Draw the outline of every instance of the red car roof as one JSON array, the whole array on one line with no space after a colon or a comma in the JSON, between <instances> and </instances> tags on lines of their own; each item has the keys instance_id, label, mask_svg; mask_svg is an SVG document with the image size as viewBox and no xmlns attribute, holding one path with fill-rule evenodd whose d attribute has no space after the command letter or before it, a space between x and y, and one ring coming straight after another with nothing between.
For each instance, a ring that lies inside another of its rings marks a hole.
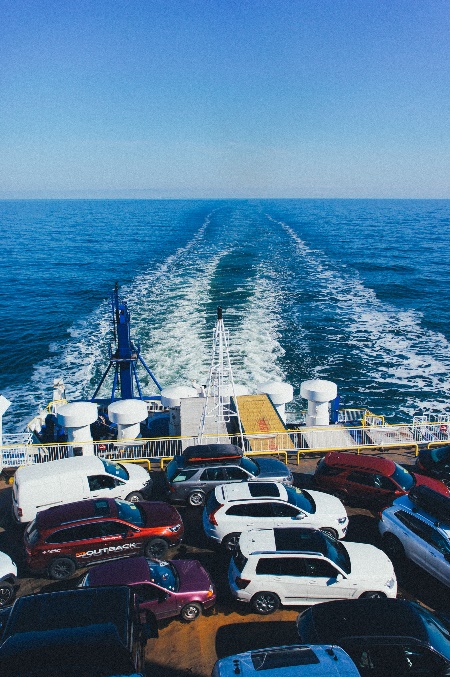
<instances>
[{"instance_id":1,"label":"red car roof","mask_svg":"<svg viewBox=\"0 0 450 677\"><path fill-rule=\"evenodd\" d=\"M392 475L395 469L395 464L392 460L377 456L372 456L353 454L355 453L329 452L324 459L328 466L337 466L352 467L360 469L365 469L377 471L386 476Z\"/></svg>"}]
</instances>

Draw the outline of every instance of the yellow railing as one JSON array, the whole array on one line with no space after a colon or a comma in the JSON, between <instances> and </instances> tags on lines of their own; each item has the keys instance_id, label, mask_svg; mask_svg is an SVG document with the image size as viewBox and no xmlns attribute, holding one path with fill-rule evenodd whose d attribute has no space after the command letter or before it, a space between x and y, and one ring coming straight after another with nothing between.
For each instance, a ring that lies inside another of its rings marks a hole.
<instances>
[{"instance_id":1,"label":"yellow railing","mask_svg":"<svg viewBox=\"0 0 450 677\"><path fill-rule=\"evenodd\" d=\"M359 453L376 449L412 448L417 456L419 447L450 443L450 422L428 422L409 424L358 426L327 426L310 428L304 427L284 432L276 432L244 434L245 451L246 455L276 455L300 463L301 454L334 451L352 451ZM0 469L54 460L72 455L74 446L111 460L156 462L162 467L165 461L180 453L188 446L198 444L198 437L169 437L165 438L140 439L112 441L107 440L70 443L40 444L13 444L0 446ZM221 435L220 442L240 443L238 437ZM205 436L202 443L213 443L217 441L216 436Z\"/></svg>"}]
</instances>

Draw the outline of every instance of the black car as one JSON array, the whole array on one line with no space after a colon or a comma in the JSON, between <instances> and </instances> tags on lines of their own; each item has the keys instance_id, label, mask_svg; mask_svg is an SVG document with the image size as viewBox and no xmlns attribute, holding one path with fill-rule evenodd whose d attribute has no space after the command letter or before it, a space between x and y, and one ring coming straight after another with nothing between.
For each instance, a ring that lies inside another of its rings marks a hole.
<instances>
[{"instance_id":1,"label":"black car","mask_svg":"<svg viewBox=\"0 0 450 677\"><path fill-rule=\"evenodd\" d=\"M339 600L317 604L299 615L297 621L297 629L302 642L314 644L322 643L339 645L348 653L355 663L362 676L379 677L397 677L423 675L436 677L450 675L450 623L448 619L432 613L417 603L399 599L359 599L357 600Z\"/></svg>"},{"instance_id":2,"label":"black car","mask_svg":"<svg viewBox=\"0 0 450 677\"><path fill-rule=\"evenodd\" d=\"M450 445L449 445L427 449L421 449L416 462L417 470L442 481L450 487Z\"/></svg>"},{"instance_id":3,"label":"black car","mask_svg":"<svg viewBox=\"0 0 450 677\"><path fill-rule=\"evenodd\" d=\"M135 675L144 671L144 650L147 639L158 635L156 620L152 613L140 611L135 594L126 586L111 586L102 588L89 588L25 596L18 599L1 618L2 641L0 647L0 668L2 677L92 677L106 677L118 675Z\"/></svg>"}]
</instances>

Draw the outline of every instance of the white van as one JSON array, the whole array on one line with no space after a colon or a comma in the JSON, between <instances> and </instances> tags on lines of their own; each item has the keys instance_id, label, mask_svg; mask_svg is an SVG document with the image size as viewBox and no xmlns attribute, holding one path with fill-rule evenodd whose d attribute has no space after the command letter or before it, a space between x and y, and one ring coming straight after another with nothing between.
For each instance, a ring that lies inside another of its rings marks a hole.
<instances>
[{"instance_id":1,"label":"white van","mask_svg":"<svg viewBox=\"0 0 450 677\"><path fill-rule=\"evenodd\" d=\"M137 501L150 498L152 481L146 469L138 465L111 461L94 456L80 456L42 463L19 468L15 473L12 499L14 520L21 523L26 523L34 519L37 512L57 505L95 498L120 498L131 501Z\"/></svg>"}]
</instances>

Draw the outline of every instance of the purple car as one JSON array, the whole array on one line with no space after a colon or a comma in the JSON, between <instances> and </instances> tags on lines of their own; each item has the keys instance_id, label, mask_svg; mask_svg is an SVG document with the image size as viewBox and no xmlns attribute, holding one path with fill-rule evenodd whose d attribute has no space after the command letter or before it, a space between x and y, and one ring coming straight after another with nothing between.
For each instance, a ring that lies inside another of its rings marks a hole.
<instances>
[{"instance_id":1,"label":"purple car","mask_svg":"<svg viewBox=\"0 0 450 677\"><path fill-rule=\"evenodd\" d=\"M139 557L128 559L119 559L94 566L82 579L78 587L92 587L112 585L129 585L138 596L140 608L153 611L157 619L179 616L186 621L193 621L205 610L215 605L216 595L215 588L207 572L197 560L181 560L161 561Z\"/></svg>"}]
</instances>

